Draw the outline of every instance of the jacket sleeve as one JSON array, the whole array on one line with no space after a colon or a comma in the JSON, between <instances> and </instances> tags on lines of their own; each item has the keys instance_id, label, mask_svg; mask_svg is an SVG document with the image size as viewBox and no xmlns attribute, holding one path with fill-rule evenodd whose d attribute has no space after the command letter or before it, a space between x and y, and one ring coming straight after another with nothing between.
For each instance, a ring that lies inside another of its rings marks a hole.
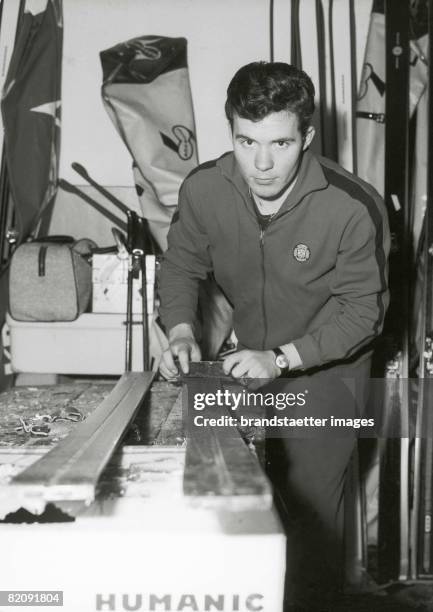
<instances>
[{"instance_id":1,"label":"jacket sleeve","mask_svg":"<svg viewBox=\"0 0 433 612\"><path fill-rule=\"evenodd\" d=\"M357 352L381 332L389 299L387 280L388 274L388 260L390 237L386 213L382 204L375 212L373 219L365 208L359 209L347 224L342 234L335 267L335 273L331 287L331 292L340 307L331 319L321 324L313 331L293 341L302 360L304 369L323 365L329 362L348 358Z\"/></svg>"},{"instance_id":2,"label":"jacket sleeve","mask_svg":"<svg viewBox=\"0 0 433 612\"><path fill-rule=\"evenodd\" d=\"M168 248L163 258L160 275L160 297L161 301L160 312L163 324L169 330L179 323L188 323L193 325L196 319L199 280L205 279L212 266L208 248L209 244L207 235L199 220L198 202L194 202L186 178L180 190L178 210L173 217L168 236Z\"/></svg>"}]
</instances>

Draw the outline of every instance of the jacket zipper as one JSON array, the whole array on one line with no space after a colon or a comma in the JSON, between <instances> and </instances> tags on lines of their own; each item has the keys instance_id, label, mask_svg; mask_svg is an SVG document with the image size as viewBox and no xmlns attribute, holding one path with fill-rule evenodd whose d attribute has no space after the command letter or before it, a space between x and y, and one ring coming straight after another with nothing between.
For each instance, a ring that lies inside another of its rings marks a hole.
<instances>
[{"instance_id":1,"label":"jacket zipper","mask_svg":"<svg viewBox=\"0 0 433 612\"><path fill-rule=\"evenodd\" d=\"M262 228L258 222L256 214L252 211L251 211L247 200L237 186L235 185L236 188L244 201L247 205L247 209L253 214L255 218L260 230L259 237L259 241L261 253L262 284L262 293L261 298L262 305L263 321L264 335L262 345L262 350L265 350L264 346L265 347L267 335L267 328L268 328L266 316L265 297L265 274L264 251L264 239L265 229ZM268 224L266 227L267 230L269 226L274 220L277 217L283 216L291 211L292 209L288 210L290 211L285 211L280 215L277 214ZM300 203L303 198L301 198Z\"/></svg>"},{"instance_id":2,"label":"jacket zipper","mask_svg":"<svg viewBox=\"0 0 433 612\"><path fill-rule=\"evenodd\" d=\"M266 316L265 295L265 273L264 250L264 239L265 229L260 226L260 243L261 257L262 279L262 302L263 320L264 336L262 344L262 350L264 350L267 334L267 320Z\"/></svg>"},{"instance_id":3,"label":"jacket zipper","mask_svg":"<svg viewBox=\"0 0 433 612\"><path fill-rule=\"evenodd\" d=\"M262 350L265 350L266 341L267 337L267 333L268 327L266 314L265 291L265 286L266 276L265 271L264 248L264 241L265 233L276 217L272 217L264 229L261 225L259 238L261 254L261 258L262 278L263 279L262 286L262 303L264 336L262 344Z\"/></svg>"}]
</instances>

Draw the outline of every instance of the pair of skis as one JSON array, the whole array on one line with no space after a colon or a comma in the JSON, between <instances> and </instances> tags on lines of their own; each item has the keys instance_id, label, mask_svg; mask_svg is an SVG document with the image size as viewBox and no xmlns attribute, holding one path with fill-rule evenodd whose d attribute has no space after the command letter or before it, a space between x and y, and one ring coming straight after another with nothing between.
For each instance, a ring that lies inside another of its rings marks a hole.
<instances>
[{"instance_id":1,"label":"pair of skis","mask_svg":"<svg viewBox=\"0 0 433 612\"><path fill-rule=\"evenodd\" d=\"M410 50L409 41L410 2L387 0L385 5L386 27L386 105L385 192L395 246L390 262L390 283L393 290L390 321L391 331L399 340L398 352L393 360L388 362L386 387L388 392L385 404L385 417L390 424L396 425L401 435L383 440L383 451L379 529L379 562L382 579L418 580L433 579L433 289L433 64L428 59L427 186L427 197L423 232L416 264L423 266L420 309L421 329L418 348L419 356L417 393L410 379L408 334L412 287L409 282L411 271L411 258L409 190L409 75ZM433 36L433 0L427 0L429 55ZM412 416L411 409L412 399L416 407ZM413 434L411 421L416 424Z\"/></svg>"},{"instance_id":2,"label":"pair of skis","mask_svg":"<svg viewBox=\"0 0 433 612\"><path fill-rule=\"evenodd\" d=\"M338 162L349 171L356 172L356 145L355 112L358 82L357 71L357 37L356 18L362 21L367 14L365 0L313 0L304 3L300 0L291 0L291 63L302 69L311 77L316 89L317 112L313 118L316 134L312 147L316 151Z\"/></svg>"}]
</instances>

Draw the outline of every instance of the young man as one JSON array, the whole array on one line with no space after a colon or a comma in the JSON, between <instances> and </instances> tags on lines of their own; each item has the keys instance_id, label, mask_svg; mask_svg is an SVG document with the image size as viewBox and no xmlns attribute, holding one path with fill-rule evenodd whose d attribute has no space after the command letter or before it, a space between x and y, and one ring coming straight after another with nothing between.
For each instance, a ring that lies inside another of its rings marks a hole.
<instances>
[{"instance_id":1,"label":"young man","mask_svg":"<svg viewBox=\"0 0 433 612\"><path fill-rule=\"evenodd\" d=\"M169 334L170 348L164 353L160 369L166 378L177 374L176 357L183 371L188 372L188 362L200 359L200 349L194 335L198 282L211 272L233 307L234 327L239 343L237 352L225 358L224 370L235 378L273 379L288 374L286 389L306 389L312 394L307 413L328 418L342 409L347 417L354 416L352 407L344 412L345 393L338 381L349 378L362 388L369 376L372 341L380 333L388 301L387 284L387 263L389 234L384 205L374 189L329 160L315 156L309 149L315 133L310 121L314 110L314 87L308 75L294 67L283 63L254 62L239 69L228 88L225 110L232 131L233 151L198 167L186 179L181 187L178 215L173 219L161 273L161 315ZM290 592L306 598L308 609L323 604L326 588L332 586L339 571L344 476L354 445L355 435L298 439L282 435L269 446L270 474L293 523L287 551L294 564L287 570L292 584Z\"/></svg>"}]
</instances>

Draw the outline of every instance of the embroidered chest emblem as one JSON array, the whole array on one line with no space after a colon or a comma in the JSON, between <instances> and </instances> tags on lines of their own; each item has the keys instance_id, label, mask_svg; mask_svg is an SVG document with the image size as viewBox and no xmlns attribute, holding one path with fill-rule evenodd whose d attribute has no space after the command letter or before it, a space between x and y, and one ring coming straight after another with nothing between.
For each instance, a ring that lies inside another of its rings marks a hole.
<instances>
[{"instance_id":1,"label":"embroidered chest emblem","mask_svg":"<svg viewBox=\"0 0 433 612\"><path fill-rule=\"evenodd\" d=\"M293 251L293 255L295 259L299 262L306 262L310 257L310 250L308 246L304 244L297 244Z\"/></svg>"}]
</instances>

